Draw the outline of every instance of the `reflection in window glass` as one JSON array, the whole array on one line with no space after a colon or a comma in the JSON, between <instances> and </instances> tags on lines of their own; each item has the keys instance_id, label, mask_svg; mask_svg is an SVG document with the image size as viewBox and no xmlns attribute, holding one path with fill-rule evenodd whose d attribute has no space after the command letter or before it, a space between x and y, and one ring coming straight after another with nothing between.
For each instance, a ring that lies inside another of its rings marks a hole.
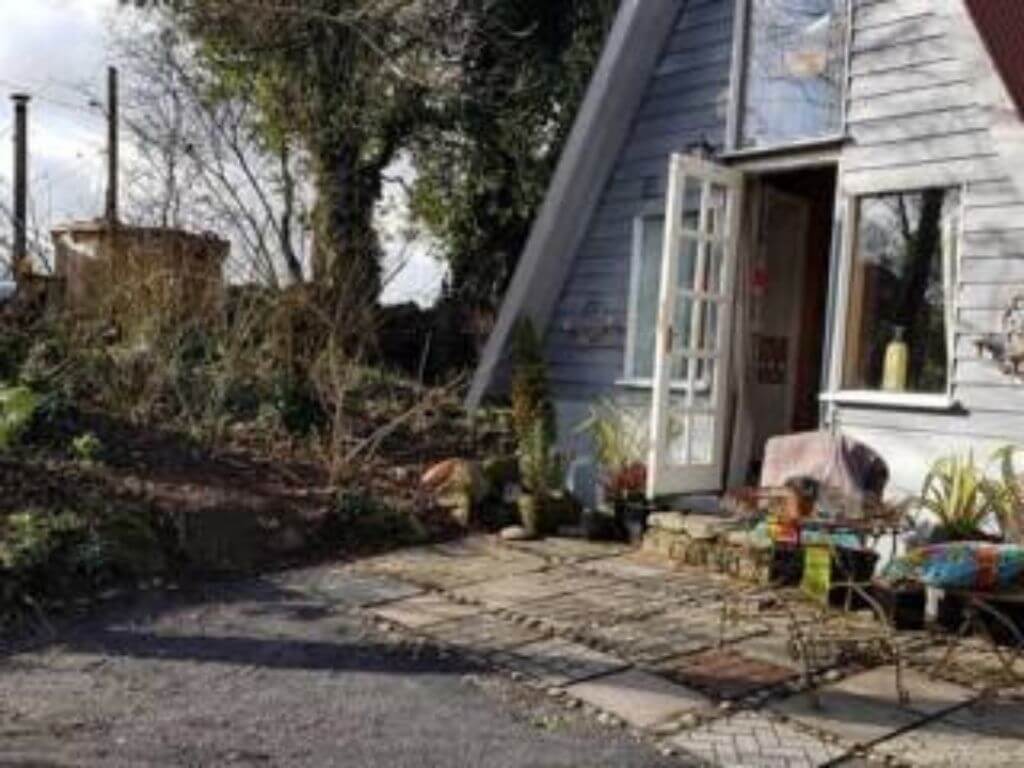
<instances>
[{"instance_id":1,"label":"reflection in window glass","mask_svg":"<svg viewBox=\"0 0 1024 768\"><path fill-rule=\"evenodd\" d=\"M943 393L947 392L952 290L953 292L960 196L957 189L929 189L923 191L865 197L858 202L857 240L851 277L844 385L847 389Z\"/></svg>"},{"instance_id":2,"label":"reflection in window glass","mask_svg":"<svg viewBox=\"0 0 1024 768\"><path fill-rule=\"evenodd\" d=\"M643 220L642 243L637 263L635 304L633 308L634 330L633 360L629 362L628 376L641 379L652 379L654 374L655 338L659 295L662 246L664 234L664 217L650 217Z\"/></svg>"},{"instance_id":3,"label":"reflection in window glass","mask_svg":"<svg viewBox=\"0 0 1024 768\"><path fill-rule=\"evenodd\" d=\"M656 330L660 291L664 233L664 216L648 216L641 220L640 250L634 260L635 282L630 317L633 323L629 331L632 336L632 354L626 365L626 378L641 380L653 380L656 348ZM678 255L677 278L678 291L673 322L676 349L706 349L716 337L718 326L718 305L702 300L697 344L690 343L694 325L693 298L687 293L698 289L712 292L721 290L723 245L718 241L705 246L706 258L704 280L701 286L695 285L699 246L696 240L683 236ZM682 384L688 381L685 357L674 356L670 377L673 383ZM698 360L696 368L696 378L701 388L707 388L707 360ZM699 219L699 211L686 210L683 215L684 225L697 232Z\"/></svg>"},{"instance_id":4,"label":"reflection in window glass","mask_svg":"<svg viewBox=\"0 0 1024 768\"><path fill-rule=\"evenodd\" d=\"M835 135L842 129L843 82L845 77L846 25L846 0L750 0L744 103L741 119L741 147L772 146L790 141Z\"/></svg>"}]
</instances>

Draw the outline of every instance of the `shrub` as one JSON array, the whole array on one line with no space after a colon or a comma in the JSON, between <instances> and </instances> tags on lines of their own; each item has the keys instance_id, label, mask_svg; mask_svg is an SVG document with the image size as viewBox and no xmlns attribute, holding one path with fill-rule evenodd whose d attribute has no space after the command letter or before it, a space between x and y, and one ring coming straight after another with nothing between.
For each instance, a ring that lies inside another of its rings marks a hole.
<instances>
[{"instance_id":1,"label":"shrub","mask_svg":"<svg viewBox=\"0 0 1024 768\"><path fill-rule=\"evenodd\" d=\"M546 366L540 340L531 322L525 318L518 323L513 340L513 370L511 394L513 428L520 445L531 438L531 434L538 422L542 425L545 439L552 444L557 440L554 409L550 400Z\"/></svg>"},{"instance_id":2,"label":"shrub","mask_svg":"<svg viewBox=\"0 0 1024 768\"><path fill-rule=\"evenodd\" d=\"M0 380L13 380L17 378L28 351L28 344L27 337L20 333L14 333L5 327L0 327Z\"/></svg>"},{"instance_id":3,"label":"shrub","mask_svg":"<svg viewBox=\"0 0 1024 768\"><path fill-rule=\"evenodd\" d=\"M422 524L414 515L381 502L363 491L343 491L338 496L335 506L323 521L319 531L320 541L324 546L371 547L382 544L397 545L412 545L426 540L427 533Z\"/></svg>"},{"instance_id":4,"label":"shrub","mask_svg":"<svg viewBox=\"0 0 1024 768\"><path fill-rule=\"evenodd\" d=\"M54 600L87 593L124 579L159 573L166 567L165 549L151 516L144 510L124 508L89 514L67 511L57 513L31 510L10 515L0 523L0 627L23 623L25 616L40 613L43 606Z\"/></svg>"},{"instance_id":5,"label":"shrub","mask_svg":"<svg viewBox=\"0 0 1024 768\"><path fill-rule=\"evenodd\" d=\"M31 424L39 405L39 396L28 387L20 386L0 390L0 451L7 450L18 440Z\"/></svg>"},{"instance_id":6,"label":"shrub","mask_svg":"<svg viewBox=\"0 0 1024 768\"><path fill-rule=\"evenodd\" d=\"M72 452L76 459L84 462L91 463L97 459L103 447L102 443L98 437L92 432L88 432L78 436L73 439L71 444Z\"/></svg>"},{"instance_id":7,"label":"shrub","mask_svg":"<svg viewBox=\"0 0 1024 768\"><path fill-rule=\"evenodd\" d=\"M327 421L327 415L322 404L311 387L287 378L278 378L273 384L272 403L279 416L283 425L288 432L294 435L306 436L323 427Z\"/></svg>"}]
</instances>

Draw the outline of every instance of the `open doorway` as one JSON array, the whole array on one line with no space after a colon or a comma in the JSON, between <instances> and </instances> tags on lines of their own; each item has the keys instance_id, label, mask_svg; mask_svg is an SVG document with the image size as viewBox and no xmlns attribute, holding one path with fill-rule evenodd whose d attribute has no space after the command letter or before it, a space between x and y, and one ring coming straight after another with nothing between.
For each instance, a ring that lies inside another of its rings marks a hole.
<instances>
[{"instance_id":1,"label":"open doorway","mask_svg":"<svg viewBox=\"0 0 1024 768\"><path fill-rule=\"evenodd\" d=\"M750 398L754 440L751 473L758 475L766 441L773 436L816 429L820 423L820 394L823 376L830 256L832 245L836 182L835 165L759 176L760 196L758 226L753 257L750 322L753 363Z\"/></svg>"}]
</instances>

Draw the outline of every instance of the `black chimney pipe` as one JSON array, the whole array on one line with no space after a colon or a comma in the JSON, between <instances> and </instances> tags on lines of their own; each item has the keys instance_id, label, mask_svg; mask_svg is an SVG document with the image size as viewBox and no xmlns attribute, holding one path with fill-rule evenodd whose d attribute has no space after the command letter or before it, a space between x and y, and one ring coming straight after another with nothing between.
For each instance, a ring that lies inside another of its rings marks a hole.
<instances>
[{"instance_id":1,"label":"black chimney pipe","mask_svg":"<svg viewBox=\"0 0 1024 768\"><path fill-rule=\"evenodd\" d=\"M23 273L23 265L27 255L27 202L28 142L27 119L29 96L25 94L13 94L12 99L15 111L14 156L14 204L13 213L14 219L13 256L12 265L16 279Z\"/></svg>"}]
</instances>

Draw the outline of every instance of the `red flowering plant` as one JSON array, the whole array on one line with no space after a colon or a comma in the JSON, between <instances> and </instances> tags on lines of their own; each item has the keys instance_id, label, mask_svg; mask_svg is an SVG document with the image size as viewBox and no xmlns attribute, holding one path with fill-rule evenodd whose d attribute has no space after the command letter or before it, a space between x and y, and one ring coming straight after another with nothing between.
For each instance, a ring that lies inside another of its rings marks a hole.
<instances>
[{"instance_id":1,"label":"red flowering plant","mask_svg":"<svg viewBox=\"0 0 1024 768\"><path fill-rule=\"evenodd\" d=\"M604 488L607 498L618 501L642 499L646 493L647 475L647 469L645 464L636 462L621 468L616 472L606 477L604 483Z\"/></svg>"},{"instance_id":2,"label":"red flowering plant","mask_svg":"<svg viewBox=\"0 0 1024 768\"><path fill-rule=\"evenodd\" d=\"M644 460L648 443L646 425L633 414L609 400L602 400L592 406L588 418L579 426L579 431L589 434L593 445L594 453L601 470L601 482L606 500L615 504L642 499L646 490L647 470Z\"/></svg>"}]
</instances>

